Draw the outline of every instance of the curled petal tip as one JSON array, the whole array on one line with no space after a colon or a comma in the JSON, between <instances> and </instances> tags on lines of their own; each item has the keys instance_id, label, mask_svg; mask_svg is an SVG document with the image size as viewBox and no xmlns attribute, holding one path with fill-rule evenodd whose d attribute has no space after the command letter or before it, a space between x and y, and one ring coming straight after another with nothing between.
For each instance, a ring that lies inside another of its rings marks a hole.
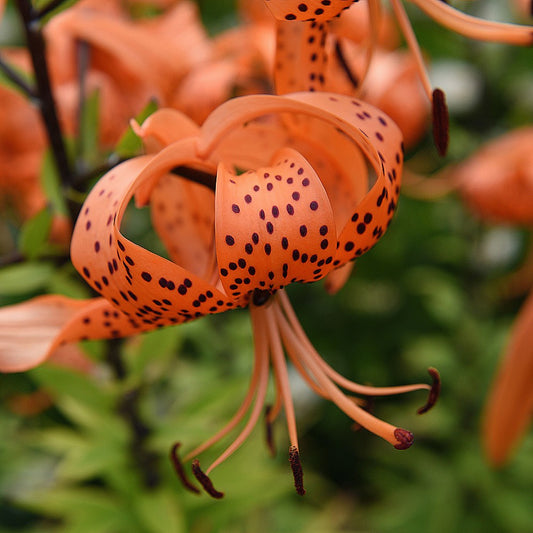
<instances>
[{"instance_id":1,"label":"curled petal tip","mask_svg":"<svg viewBox=\"0 0 533 533\"><path fill-rule=\"evenodd\" d=\"M179 447L181 446L181 442L175 442L171 448L169 455L175 471L183 485L187 489L192 492L199 494L200 490L191 483L187 478L184 470L183 465L179 457L177 452Z\"/></svg>"},{"instance_id":2,"label":"curled petal tip","mask_svg":"<svg viewBox=\"0 0 533 533\"><path fill-rule=\"evenodd\" d=\"M224 497L224 493L219 491L215 489L211 480L208 475L203 472L200 467L198 458L192 461L192 470L194 475L199 482L207 493L215 499L220 499Z\"/></svg>"},{"instance_id":3,"label":"curled petal tip","mask_svg":"<svg viewBox=\"0 0 533 533\"><path fill-rule=\"evenodd\" d=\"M399 442L393 446L399 450L403 450L408 449L412 445L414 441L414 437L412 433L407 430L400 428L396 428L394 432L394 436L397 440Z\"/></svg>"},{"instance_id":4,"label":"curled petal tip","mask_svg":"<svg viewBox=\"0 0 533 533\"><path fill-rule=\"evenodd\" d=\"M431 387L426 404L417 410L417 414L423 414L430 410L434 406L438 399L440 394L441 386L441 382L440 375L437 369L431 367L428 368L428 372L432 378L433 381Z\"/></svg>"},{"instance_id":5,"label":"curled petal tip","mask_svg":"<svg viewBox=\"0 0 533 533\"><path fill-rule=\"evenodd\" d=\"M297 493L302 496L306 493L305 489L303 485L303 472L300 461L298 448L295 446L290 446L289 451L289 460L293 475L295 488Z\"/></svg>"}]
</instances>

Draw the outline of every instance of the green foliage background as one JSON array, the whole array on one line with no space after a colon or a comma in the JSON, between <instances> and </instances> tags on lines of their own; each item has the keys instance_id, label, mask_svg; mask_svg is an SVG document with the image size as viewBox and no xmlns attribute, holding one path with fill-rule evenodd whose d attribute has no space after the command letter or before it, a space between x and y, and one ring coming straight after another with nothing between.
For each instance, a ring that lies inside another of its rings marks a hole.
<instances>
[{"instance_id":1,"label":"green foliage background","mask_svg":"<svg viewBox=\"0 0 533 533\"><path fill-rule=\"evenodd\" d=\"M0 375L0 532L48 533L307 532L445 533L458 531L526 533L533 530L533 438L529 434L508 465L497 471L488 466L483 456L479 430L484 399L522 297L505 297L502 280L520 265L532 237L519 228L496 228L474 218L454 195L430 203L403 196L391 228L376 248L359 260L353 277L337 296L327 296L320 284L290 287L288 293L316 349L342 374L363 383L394 385L426 380L425 368L436 366L443 379L442 398L433 410L421 418L414 413L426 401L422 393L375 401L375 414L415 432L415 446L401 453L365 431L354 431L349 420L333 406L298 387L295 397L307 496L295 495L285 451L288 445L283 419L276 422L277 457L270 459L259 427L247 443L212 475L215 485L227 493L221 502L187 493L176 479L167 457L170 445L178 439L189 450L223 425L240 404L251 370L253 346L247 312L237 311L154 332L113 346L125 354L126 378L117 383L102 363L102 373L93 379L47 365L24 374ZM467 114L452 115L450 154L439 160L428 137L409 156L414 165L427 172L461 160L483 142L509 128L532 123L533 103L526 98L533 85L532 50L474 43L436 26L414 9L411 13L420 42L433 61L450 56L472 64L482 77L482 98ZM13 303L47 291L84 297L88 290L68 262L59 266L45 259L47 214L18 228L6 213L1 219L3 252L22 251L29 260L0 269L0 304ZM160 482L156 489L146 489L132 449L133 434L119 405L133 394L149 432L145 444ZM34 417L19 417L8 408L12 395L43 388L54 397L53 407ZM199 4L207 26L213 34L237 21L232 2L200 0ZM497 238L511 250L491 260L486 248ZM103 360L106 344L91 341L83 347L97 360ZM131 234L145 233L146 218L137 215L129 220ZM205 454L214 458L220 447Z\"/></svg>"}]
</instances>

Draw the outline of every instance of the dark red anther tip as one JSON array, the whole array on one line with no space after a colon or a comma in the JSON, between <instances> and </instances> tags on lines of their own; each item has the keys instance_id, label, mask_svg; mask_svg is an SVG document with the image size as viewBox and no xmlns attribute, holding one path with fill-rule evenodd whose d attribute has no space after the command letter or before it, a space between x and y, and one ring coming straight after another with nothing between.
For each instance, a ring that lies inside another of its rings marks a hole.
<instances>
[{"instance_id":1,"label":"dark red anther tip","mask_svg":"<svg viewBox=\"0 0 533 533\"><path fill-rule=\"evenodd\" d=\"M400 428L395 428L394 435L398 442L394 447L399 450L403 450L408 449L412 445L414 441L414 437L412 433L404 429Z\"/></svg>"},{"instance_id":2,"label":"dark red anther tip","mask_svg":"<svg viewBox=\"0 0 533 533\"><path fill-rule=\"evenodd\" d=\"M184 470L183 465L178 455L177 451L181 444L180 442L175 442L171 448L169 455L175 471L180 480L185 488L192 492L199 494L200 490L189 481L186 476Z\"/></svg>"},{"instance_id":3,"label":"dark red anther tip","mask_svg":"<svg viewBox=\"0 0 533 533\"><path fill-rule=\"evenodd\" d=\"M440 375L437 369L431 367L428 368L428 372L432 378L433 382L430 390L426 404L417 410L417 414L422 414L427 412L434 406L438 399L440 394L441 386L441 382Z\"/></svg>"},{"instance_id":4,"label":"dark red anther tip","mask_svg":"<svg viewBox=\"0 0 533 533\"><path fill-rule=\"evenodd\" d=\"M211 496L216 499L221 499L225 494L215 489L212 482L208 476L201 470L198 459L194 459L192 463L192 468L193 474L202 486L207 493Z\"/></svg>"},{"instance_id":5,"label":"dark red anther tip","mask_svg":"<svg viewBox=\"0 0 533 533\"><path fill-rule=\"evenodd\" d=\"M303 485L303 472L299 456L299 452L296 446L290 446L289 451L289 460L293 475L295 488L297 493L302 496L305 495L306 492Z\"/></svg>"},{"instance_id":6,"label":"dark red anther tip","mask_svg":"<svg viewBox=\"0 0 533 533\"><path fill-rule=\"evenodd\" d=\"M441 89L435 88L432 94L432 110L433 132L433 139L439 155L444 156L447 152L449 141L449 115L444 92Z\"/></svg>"}]
</instances>

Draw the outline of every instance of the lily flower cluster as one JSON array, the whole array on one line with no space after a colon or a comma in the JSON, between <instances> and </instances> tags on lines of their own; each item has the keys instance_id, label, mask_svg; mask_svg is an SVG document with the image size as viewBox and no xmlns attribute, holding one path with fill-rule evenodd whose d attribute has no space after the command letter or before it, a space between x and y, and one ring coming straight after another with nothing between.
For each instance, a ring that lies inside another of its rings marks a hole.
<instances>
[{"instance_id":1,"label":"lily flower cluster","mask_svg":"<svg viewBox=\"0 0 533 533\"><path fill-rule=\"evenodd\" d=\"M429 369L433 383L383 388L360 385L341 376L318 355L301 326L284 290L288 284L324 280L330 293L341 289L356 259L371 249L387 230L398 203L405 147L401 130L389 115L369 102L362 87L371 86L370 68L379 40L385 48L389 34L379 35L389 23L378 0L365 2L367 24L362 33L352 32L348 13L362 10L353 0L295 2L288 0L242 3L253 25L270 17L264 38L243 51L248 33L227 38L215 53L195 21L173 13L191 14L189 1L180 2L160 20L145 22L125 21L117 3L84 0L51 20L48 29L51 79L60 88L76 80L75 61L62 62L80 53L78 43L86 43L90 52L86 80L101 90L103 119L100 134L104 144L117 141L117 125L137 111L139 102L155 96L166 107L132 128L143 139L147 154L131 158L107 172L92 189L81 208L71 241L71 261L89 286L101 296L82 301L51 294L0 310L0 371L21 372L43 363L64 345L86 339L114 339L184 322L238 308L250 309L255 346L254 366L248 391L235 416L221 431L183 458L205 490L216 499L223 495L213 485L208 474L242 444L261 417L272 372L277 398L265 416L269 425L284 411L290 440L289 457L297 492L304 493L295 415L285 354L316 394L333 402L353 420L400 450L412 446L413 434L377 418L362 407L362 400L351 396L389 395L424 389L430 396L419 412L426 412L435 402L441 385L437 370ZM532 44L531 28L478 21L437 0L412 2L445 26L471 37L520 44ZM415 59L405 75L389 76L391 84L407 79L412 88L413 73L417 73L433 106L434 131L438 151L445 152L447 143L447 118L443 93L430 88L418 45L400 1L393 0L393 10ZM133 197L137 206L150 206L153 225L168 251L168 260L130 241L120 230L125 211ZM218 90L206 108L192 106L192 117L206 117L201 126L179 110L190 106L179 97L181 84L203 86L196 103L202 103L202 94L213 96L205 84L214 65L228 89L245 80L237 98ZM248 415L248 419L233 443L203 472L196 457L231 431ZM198 490L187 478L175 444L170 456L186 488ZM385 108L389 98L382 95L373 102ZM275 51L265 53L267 40L275 44ZM414 115L404 114L406 132ZM180 40L179 23L190 38ZM360 58L351 66L349 49ZM159 41L163 35L169 36L163 49ZM392 108L405 106L402 97ZM273 90L277 94L249 94Z\"/></svg>"}]
</instances>

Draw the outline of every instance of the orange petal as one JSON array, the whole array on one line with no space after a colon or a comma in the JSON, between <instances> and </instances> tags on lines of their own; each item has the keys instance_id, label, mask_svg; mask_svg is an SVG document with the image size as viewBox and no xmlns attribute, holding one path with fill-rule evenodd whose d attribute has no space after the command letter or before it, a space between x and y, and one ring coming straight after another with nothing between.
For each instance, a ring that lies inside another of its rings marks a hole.
<instances>
[{"instance_id":1,"label":"orange petal","mask_svg":"<svg viewBox=\"0 0 533 533\"><path fill-rule=\"evenodd\" d=\"M303 2L296 0L269 0L265 2L274 16L279 20L290 20L307 21L312 20L323 21L328 20L336 16L344 10L350 7L355 0L332 0L326 4L320 0L307 0Z\"/></svg>"},{"instance_id":2,"label":"orange petal","mask_svg":"<svg viewBox=\"0 0 533 533\"><path fill-rule=\"evenodd\" d=\"M151 213L153 225L166 247L173 262L180 265L195 274L205 279L210 279L214 269L215 256L214 251L214 193L206 187L186 180L177 176L164 176L158 182L151 195Z\"/></svg>"},{"instance_id":3,"label":"orange petal","mask_svg":"<svg viewBox=\"0 0 533 533\"><path fill-rule=\"evenodd\" d=\"M133 334L137 330L127 317L115 309L105 300L100 298L89 300L75 300L62 296L48 295L35 298L25 302L0 309L0 372L16 372L28 370L44 362L61 344L86 339L101 339Z\"/></svg>"},{"instance_id":4,"label":"orange petal","mask_svg":"<svg viewBox=\"0 0 533 533\"><path fill-rule=\"evenodd\" d=\"M401 178L403 158L402 137L396 125L383 113L370 105L356 99L336 94L317 92L308 92L279 96L258 95L238 98L229 101L214 111L202 126L202 136L198 146L199 154L207 156L235 125L252 119L259 116L275 113L290 113L308 115L318 118L339 128L359 147L373 167L377 178L371 189L358 204L353 206L352 215L344 228L339 228L339 245L333 266L339 266L359 256L375 244L387 229L397 204ZM300 134L305 136L305 128Z\"/></svg>"},{"instance_id":5,"label":"orange petal","mask_svg":"<svg viewBox=\"0 0 533 533\"><path fill-rule=\"evenodd\" d=\"M327 27L323 23L309 22L296 24L289 22L279 21L277 25L277 33L276 56L274 74L276 93L281 94L306 90L314 91L324 89L327 56L325 49L327 32Z\"/></svg>"},{"instance_id":6,"label":"orange petal","mask_svg":"<svg viewBox=\"0 0 533 533\"><path fill-rule=\"evenodd\" d=\"M533 329L533 291L524 304L514 325L509 343L507 347L486 405L483 429L483 441L486 453L491 462L496 465L503 464L524 433L531 419L533 412L533 344L531 336Z\"/></svg>"},{"instance_id":7,"label":"orange petal","mask_svg":"<svg viewBox=\"0 0 533 533\"><path fill-rule=\"evenodd\" d=\"M179 323L207 314L221 312L235 305L226 296L207 281L187 270L129 241L119 231L121 221L129 201L136 189L146 181L153 181L179 165L203 165L195 156L196 139L188 139L171 145L153 157L145 156L126 161L105 175L92 190L83 206L75 228L71 248L72 262L88 283L119 309L146 328L152 328Z\"/></svg>"},{"instance_id":8,"label":"orange petal","mask_svg":"<svg viewBox=\"0 0 533 533\"><path fill-rule=\"evenodd\" d=\"M274 291L292 282L299 281L315 281L322 278L330 270L336 244L336 233L331 206L321 182L310 164L297 152L291 149L282 149L274 158L270 166L237 176L223 165L219 168L216 193L216 219L215 232L217 256L222 283L227 293L237 299L256 289Z\"/></svg>"}]
</instances>

